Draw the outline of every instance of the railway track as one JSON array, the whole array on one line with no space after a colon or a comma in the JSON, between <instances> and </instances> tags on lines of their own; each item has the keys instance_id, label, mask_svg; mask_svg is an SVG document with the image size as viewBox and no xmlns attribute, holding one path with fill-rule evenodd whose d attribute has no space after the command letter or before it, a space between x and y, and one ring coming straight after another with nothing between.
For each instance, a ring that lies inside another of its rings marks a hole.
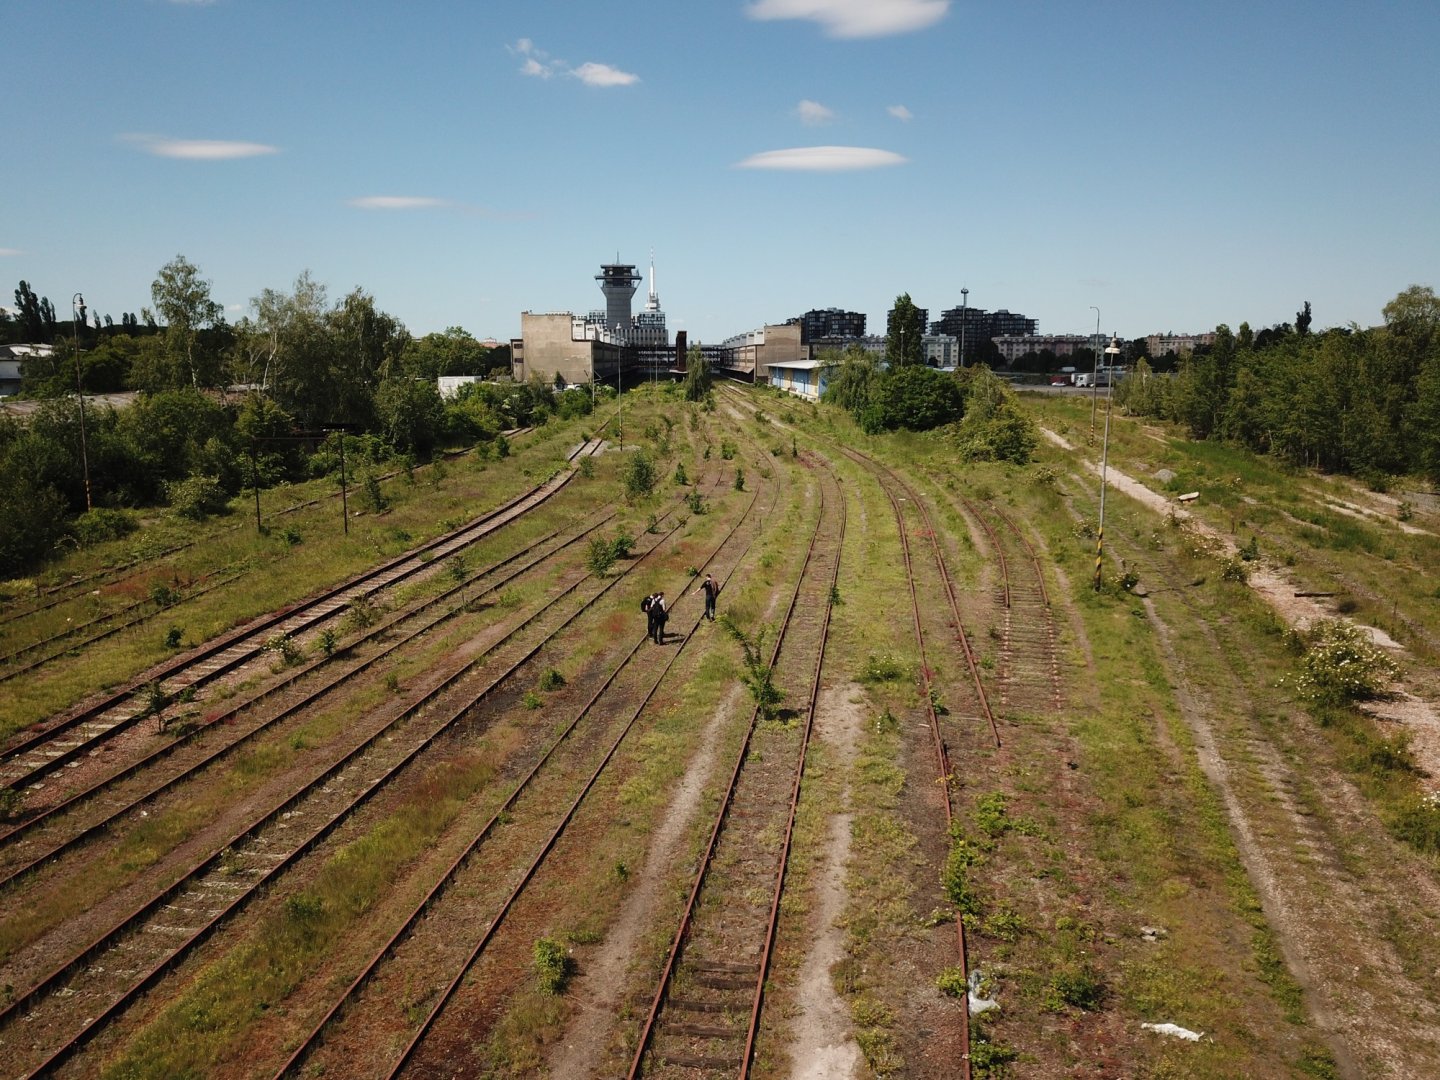
<instances>
[{"instance_id":1,"label":"railway track","mask_svg":"<svg viewBox=\"0 0 1440 1080\"><path fill-rule=\"evenodd\" d=\"M294 717L301 716L358 675L401 654L407 646L570 547L613 518L615 511L609 508L564 532L556 530L525 549L483 568L432 597L413 603L345 641L332 656L318 658L286 673L254 695L235 700L211 713L186 736L169 739L100 775L0 834L0 889L105 832L117 828L127 816L245 748ZM264 713L259 707L277 698L276 708ZM374 645L369 653L361 653L366 644Z\"/></svg>"},{"instance_id":2,"label":"railway track","mask_svg":"<svg viewBox=\"0 0 1440 1080\"><path fill-rule=\"evenodd\" d=\"M920 697L926 714L947 836L954 821L953 789L958 780L945 732L950 712L936 705L941 695L930 660L931 651L926 641L934 634L934 604L921 602L921 583L925 583L925 596L944 598L939 610L943 613L947 649L963 658L966 677L948 680L950 690L966 695L965 728L956 734L973 736L976 725L983 725L997 749L1002 742L975 655L963 625L954 579L949 569L936 525L924 498L891 468L840 443L838 449L873 477L889 501L895 518L905 572L918 669ZM964 1080L970 1080L970 1031L968 1007L959 1010L956 1055L958 1059L956 1074ZM968 943L963 919L956 917L956 957L962 970L969 972ZM931 558L919 560L912 548L911 535L922 538Z\"/></svg>"},{"instance_id":3,"label":"railway track","mask_svg":"<svg viewBox=\"0 0 1440 1080\"><path fill-rule=\"evenodd\" d=\"M832 601L844 537L845 501L834 476L821 468L820 504L806 559L769 657L775 679L794 707L784 723L762 722L759 706L753 712L636 1046L628 1077L716 1074L747 1076L754 1059L794 827L825 652Z\"/></svg>"},{"instance_id":4,"label":"railway track","mask_svg":"<svg viewBox=\"0 0 1440 1080\"><path fill-rule=\"evenodd\" d=\"M0 655L0 683L57 658L145 620L149 615L125 618L154 600L135 600L91 619L82 619L59 632ZM202 540L190 540L155 553L78 576L45 589L38 589L36 603L10 605L0 611L0 633L12 623L50 611L105 586L124 581L128 571L188 551ZM294 503L272 512L271 517L285 517L340 497L339 491ZM19 671L9 666L39 648L61 641L72 641L67 647L41 661L29 662ZM243 567L221 567L208 576L230 581L243 572ZM528 428L518 428L503 434L512 439L532 430ZM376 475L379 481L394 480L399 470ZM470 452L466 449L443 455L446 462ZM118 618L124 619L124 624L112 630L104 626ZM97 629L102 629L79 643L71 640ZM203 592L188 592L181 600L194 599ZM234 525L222 531L238 531L245 526Z\"/></svg>"},{"instance_id":5,"label":"railway track","mask_svg":"<svg viewBox=\"0 0 1440 1080\"><path fill-rule=\"evenodd\" d=\"M0 1042L29 1075L45 1074L75 1053L93 1034L120 1013L136 995L158 982L167 970L324 839L365 802L419 760L444 735L470 716L477 705L556 639L573 620L626 578L618 577L564 608L558 603L590 576L580 575L537 613L519 621L531 636L515 641L496 674L461 685L477 665L477 659L429 680L389 722L276 805L219 844L209 844L212 853L191 867L177 883L155 894L85 948L18 993L0 1013ZM669 534L660 533L649 551L657 550ZM505 635L514 639L518 627Z\"/></svg>"},{"instance_id":6,"label":"railway track","mask_svg":"<svg viewBox=\"0 0 1440 1080\"><path fill-rule=\"evenodd\" d=\"M277 637L292 637L340 613L358 599L369 598L427 570L434 562L459 552L552 497L574 474L571 468L471 522L296 605L257 619L129 682L121 690L29 729L0 751L0 786L15 790L30 789L57 770L90 753L153 712L146 696L160 695L165 700L195 694L206 685L264 655L269 643ZM569 463L599 450L602 441L594 438L571 453Z\"/></svg>"},{"instance_id":7,"label":"railway track","mask_svg":"<svg viewBox=\"0 0 1440 1080\"><path fill-rule=\"evenodd\" d=\"M978 523L995 554L1000 570L996 601L1000 608L1000 648L999 682L1001 707L1060 710L1065 702L1057 630L1041 563L1028 537L1008 514L993 503L980 504L968 498L961 499L971 519Z\"/></svg>"},{"instance_id":8,"label":"railway track","mask_svg":"<svg viewBox=\"0 0 1440 1080\"><path fill-rule=\"evenodd\" d=\"M356 1075L355 1061L375 1055L375 1044L400 1048L366 1073L393 1078L414 1064L421 1070L428 1038L467 977L496 938L618 752L642 722L647 707L687 648L701 617L697 612L682 631L682 643L659 665L637 662L638 655L652 656L643 636L628 647L476 832L474 836L319 1020L309 1028L275 1076L296 1075L299 1069ZM729 574L746 557L767 514L755 512L756 495L698 570ZM396 1014L397 993L428 1003L419 1022ZM455 926L483 925L479 938L455 933ZM752 534L736 554L736 534L748 525Z\"/></svg>"}]
</instances>

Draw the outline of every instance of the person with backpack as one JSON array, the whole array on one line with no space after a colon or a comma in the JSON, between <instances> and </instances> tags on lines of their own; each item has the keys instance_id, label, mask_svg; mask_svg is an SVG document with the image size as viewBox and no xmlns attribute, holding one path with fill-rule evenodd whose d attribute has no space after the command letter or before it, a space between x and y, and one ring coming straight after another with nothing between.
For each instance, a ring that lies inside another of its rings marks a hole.
<instances>
[{"instance_id":1,"label":"person with backpack","mask_svg":"<svg viewBox=\"0 0 1440 1080\"><path fill-rule=\"evenodd\" d=\"M657 644L664 644L665 632L665 625L668 618L668 613L664 597L663 591L658 591L653 597L649 611L653 626L652 640Z\"/></svg>"},{"instance_id":2,"label":"person with backpack","mask_svg":"<svg viewBox=\"0 0 1440 1080\"><path fill-rule=\"evenodd\" d=\"M654 606L656 594L652 593L643 598L640 604L640 609L647 617L647 638L653 639L655 635L656 613Z\"/></svg>"},{"instance_id":3,"label":"person with backpack","mask_svg":"<svg viewBox=\"0 0 1440 1080\"><path fill-rule=\"evenodd\" d=\"M711 575L707 574L701 586L705 602L704 618L714 621L715 615L716 599L720 590L720 586Z\"/></svg>"}]
</instances>

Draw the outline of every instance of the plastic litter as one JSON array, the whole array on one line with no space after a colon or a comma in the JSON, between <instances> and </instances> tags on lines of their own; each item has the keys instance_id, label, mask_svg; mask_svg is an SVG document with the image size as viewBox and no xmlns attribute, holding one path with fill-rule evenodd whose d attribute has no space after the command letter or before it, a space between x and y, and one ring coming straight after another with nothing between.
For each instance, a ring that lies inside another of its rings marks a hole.
<instances>
[{"instance_id":1,"label":"plastic litter","mask_svg":"<svg viewBox=\"0 0 1440 1080\"><path fill-rule=\"evenodd\" d=\"M967 995L969 1014L978 1015L998 1007L998 999L987 999L980 996L980 988L982 980L981 972L977 969L973 969L968 976L968 990Z\"/></svg>"},{"instance_id":2,"label":"plastic litter","mask_svg":"<svg viewBox=\"0 0 1440 1080\"><path fill-rule=\"evenodd\" d=\"M1142 1022L1141 1027L1144 1029L1194 1042L1198 1042L1203 1037L1203 1033L1193 1031L1169 1022L1157 1023Z\"/></svg>"}]
</instances>

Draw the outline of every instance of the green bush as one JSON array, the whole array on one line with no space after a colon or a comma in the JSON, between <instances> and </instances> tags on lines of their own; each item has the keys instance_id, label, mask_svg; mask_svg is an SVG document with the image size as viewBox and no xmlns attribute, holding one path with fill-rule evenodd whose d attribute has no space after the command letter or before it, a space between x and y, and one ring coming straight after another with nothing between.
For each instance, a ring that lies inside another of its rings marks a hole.
<instances>
[{"instance_id":1,"label":"green bush","mask_svg":"<svg viewBox=\"0 0 1440 1080\"><path fill-rule=\"evenodd\" d=\"M1398 838L1424 853L1433 854L1440 852L1440 794L1433 793L1415 799L1393 814L1389 823L1392 833Z\"/></svg>"},{"instance_id":2,"label":"green bush","mask_svg":"<svg viewBox=\"0 0 1440 1080\"><path fill-rule=\"evenodd\" d=\"M1398 676L1398 670L1394 662L1355 624L1338 620L1322 620L1300 637L1304 650L1298 675L1281 681L1283 685L1289 685L1305 700L1318 704L1347 704L1380 696L1386 683Z\"/></svg>"},{"instance_id":3,"label":"green bush","mask_svg":"<svg viewBox=\"0 0 1440 1080\"><path fill-rule=\"evenodd\" d=\"M970 1046L970 1060L972 1075L977 1080L999 1079L1009 1074L1008 1065L1019 1058L1019 1050L1002 1043L992 1042L986 1037L978 1035L972 1038Z\"/></svg>"},{"instance_id":4,"label":"green bush","mask_svg":"<svg viewBox=\"0 0 1440 1080\"><path fill-rule=\"evenodd\" d=\"M654 463L646 451L640 448L631 455L624 469L623 482L627 496L632 499L638 499L649 495L654 489L656 480Z\"/></svg>"},{"instance_id":5,"label":"green bush","mask_svg":"<svg viewBox=\"0 0 1440 1080\"><path fill-rule=\"evenodd\" d=\"M378 513L388 507L389 503L381 488L378 476L372 471L367 469L361 475L358 486L358 498L362 506L371 513Z\"/></svg>"},{"instance_id":6,"label":"green bush","mask_svg":"<svg viewBox=\"0 0 1440 1080\"><path fill-rule=\"evenodd\" d=\"M535 942L533 949L533 964L541 993L550 996L557 996L564 991L572 970L572 961L561 944L550 937L542 937Z\"/></svg>"},{"instance_id":7,"label":"green bush","mask_svg":"<svg viewBox=\"0 0 1440 1080\"><path fill-rule=\"evenodd\" d=\"M123 537L139 527L134 515L124 510L96 507L80 515L73 524L73 532L78 542L83 546L87 546Z\"/></svg>"},{"instance_id":8,"label":"green bush","mask_svg":"<svg viewBox=\"0 0 1440 1080\"><path fill-rule=\"evenodd\" d=\"M908 665L897 656L888 653L880 655L870 654L860 677L861 683L874 684L899 681L908 677Z\"/></svg>"},{"instance_id":9,"label":"green bush","mask_svg":"<svg viewBox=\"0 0 1440 1080\"><path fill-rule=\"evenodd\" d=\"M970 890L968 882L968 870L983 858L979 851L963 837L955 837L941 872L941 885L948 900L964 915L978 915L980 904L977 896Z\"/></svg>"},{"instance_id":10,"label":"green bush","mask_svg":"<svg viewBox=\"0 0 1440 1080\"><path fill-rule=\"evenodd\" d=\"M1059 1011L1060 1007L1067 1006L1087 1011L1095 1011L1102 1003L1105 996L1105 988L1099 973L1091 964L1064 964L1052 975L1047 988L1046 1003L1053 1011Z\"/></svg>"},{"instance_id":11,"label":"green bush","mask_svg":"<svg viewBox=\"0 0 1440 1080\"><path fill-rule=\"evenodd\" d=\"M936 978L936 986L946 996L956 998L966 998L968 994L968 983L966 975L963 969L957 966L952 966L944 969Z\"/></svg>"},{"instance_id":12,"label":"green bush","mask_svg":"<svg viewBox=\"0 0 1440 1080\"><path fill-rule=\"evenodd\" d=\"M166 495L171 508L180 516L190 520L199 521L209 516L223 512L227 506L227 497L217 477L197 475L166 484Z\"/></svg>"}]
</instances>

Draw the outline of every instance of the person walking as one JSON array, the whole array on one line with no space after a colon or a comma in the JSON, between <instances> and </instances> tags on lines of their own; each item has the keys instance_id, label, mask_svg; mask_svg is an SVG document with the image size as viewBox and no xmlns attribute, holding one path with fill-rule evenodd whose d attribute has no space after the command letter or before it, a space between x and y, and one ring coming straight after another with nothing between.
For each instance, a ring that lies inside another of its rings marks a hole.
<instances>
[{"instance_id":1,"label":"person walking","mask_svg":"<svg viewBox=\"0 0 1440 1080\"><path fill-rule=\"evenodd\" d=\"M653 624L652 640L657 644L664 644L665 634L665 624L668 618L668 613L664 597L663 591L659 591L654 596L651 603L650 614Z\"/></svg>"},{"instance_id":2,"label":"person walking","mask_svg":"<svg viewBox=\"0 0 1440 1080\"><path fill-rule=\"evenodd\" d=\"M705 605L704 618L714 621L715 617L716 599L720 590L720 586L711 575L707 574L702 585Z\"/></svg>"},{"instance_id":3,"label":"person walking","mask_svg":"<svg viewBox=\"0 0 1440 1080\"><path fill-rule=\"evenodd\" d=\"M641 600L641 611L647 615L647 638L654 639L657 613L654 607L655 594L651 593Z\"/></svg>"}]
</instances>

